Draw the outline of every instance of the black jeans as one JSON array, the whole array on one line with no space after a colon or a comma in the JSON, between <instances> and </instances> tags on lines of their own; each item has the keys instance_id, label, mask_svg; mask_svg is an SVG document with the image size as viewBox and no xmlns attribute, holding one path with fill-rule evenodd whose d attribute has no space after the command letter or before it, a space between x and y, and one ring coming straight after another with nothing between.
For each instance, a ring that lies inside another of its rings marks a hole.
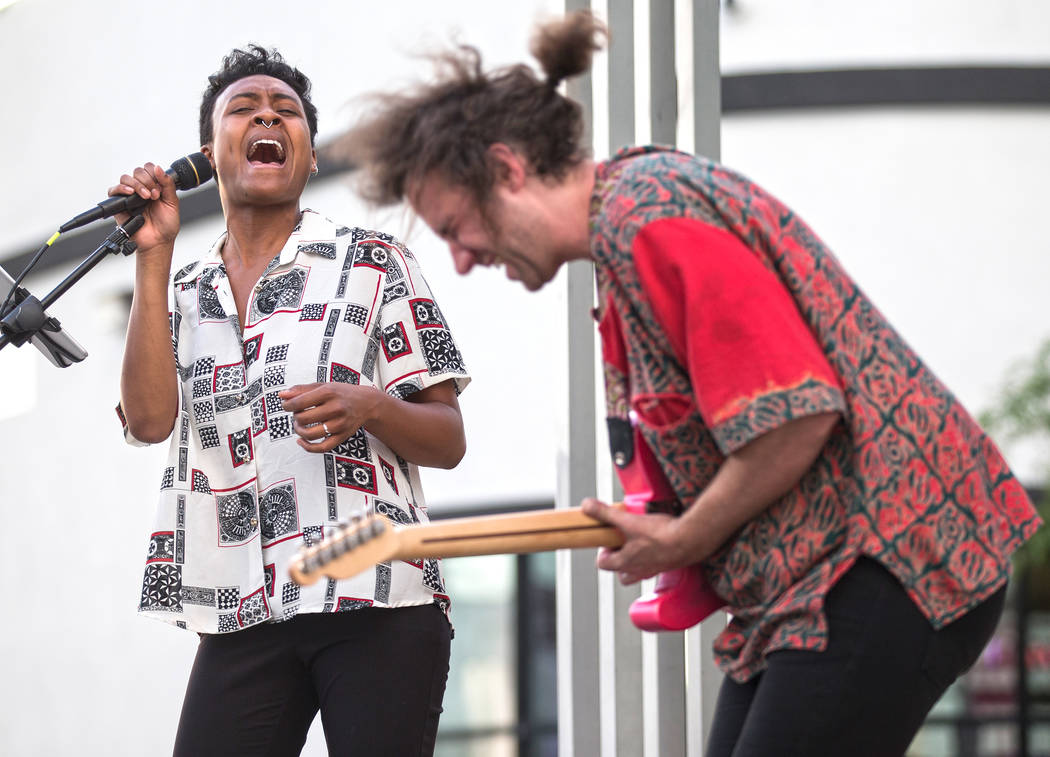
<instances>
[{"instance_id":1,"label":"black jeans","mask_svg":"<svg viewBox=\"0 0 1050 757\"><path fill-rule=\"evenodd\" d=\"M720 690L706 756L711 757L896 757L903 755L930 710L948 686L976 661L992 634L1002 612L1006 590L1005 586L964 616L940 630L934 630L895 578L871 558L861 558L830 591L825 606L829 627L828 647L825 652L779 651L767 655L767 670L742 685L726 678Z\"/></svg>"},{"instance_id":2,"label":"black jeans","mask_svg":"<svg viewBox=\"0 0 1050 757\"><path fill-rule=\"evenodd\" d=\"M203 636L190 675L174 748L175 757L290 757L300 754L311 724L319 709L330 755L406 756L432 755L447 677L450 648L450 625L436 604L392 609L369 608L334 614L306 613L283 623L265 624L229 634Z\"/></svg>"}]
</instances>

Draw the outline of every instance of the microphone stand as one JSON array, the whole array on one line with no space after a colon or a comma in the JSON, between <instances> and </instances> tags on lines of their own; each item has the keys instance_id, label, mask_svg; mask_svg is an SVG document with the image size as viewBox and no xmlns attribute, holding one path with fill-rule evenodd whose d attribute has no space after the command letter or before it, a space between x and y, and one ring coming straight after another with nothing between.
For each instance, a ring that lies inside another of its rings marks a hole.
<instances>
[{"instance_id":1,"label":"microphone stand","mask_svg":"<svg viewBox=\"0 0 1050 757\"><path fill-rule=\"evenodd\" d=\"M145 224L141 213L130 217L126 223L118 226L78 267L40 301L24 288L17 285L13 294L11 306L0 313L0 349L11 343L18 347L31 340L56 366L65 367L83 360L87 354L76 342L62 332L60 323L44 311L109 254L131 255L138 247L131 237Z\"/></svg>"}]
</instances>

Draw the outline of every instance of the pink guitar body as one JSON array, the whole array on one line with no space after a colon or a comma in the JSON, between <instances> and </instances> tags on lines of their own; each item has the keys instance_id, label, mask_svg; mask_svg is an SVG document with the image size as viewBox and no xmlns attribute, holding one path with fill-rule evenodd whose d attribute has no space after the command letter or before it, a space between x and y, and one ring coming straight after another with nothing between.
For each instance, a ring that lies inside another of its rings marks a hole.
<instances>
[{"instance_id":1,"label":"pink guitar body","mask_svg":"<svg viewBox=\"0 0 1050 757\"><path fill-rule=\"evenodd\" d=\"M693 627L726 604L710 586L699 564L659 574L654 591L644 595L632 603L629 613L634 626L647 631L678 631ZM638 514L653 512L654 503L676 501L676 496L637 426L633 410L631 416L631 431L634 454L627 466L617 467L616 471L625 492L624 504L627 511Z\"/></svg>"},{"instance_id":2,"label":"pink guitar body","mask_svg":"<svg viewBox=\"0 0 1050 757\"><path fill-rule=\"evenodd\" d=\"M634 625L642 631L677 631L691 628L725 605L724 601L716 594L707 581L699 564L662 573L657 578L657 584L653 591L640 597L631 604L629 615ZM647 512L647 503L628 496L626 510L643 515Z\"/></svg>"}]
</instances>

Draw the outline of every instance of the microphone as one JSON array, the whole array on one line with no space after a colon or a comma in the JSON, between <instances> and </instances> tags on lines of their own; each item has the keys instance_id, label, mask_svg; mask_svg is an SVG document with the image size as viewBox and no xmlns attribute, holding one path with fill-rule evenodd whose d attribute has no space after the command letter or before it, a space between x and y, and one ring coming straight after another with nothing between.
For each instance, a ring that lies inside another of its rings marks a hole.
<instances>
[{"instance_id":1,"label":"microphone","mask_svg":"<svg viewBox=\"0 0 1050 757\"><path fill-rule=\"evenodd\" d=\"M59 228L59 233L64 233L70 230L119 213L132 211L144 206L150 201L137 194L110 197L90 209L68 221ZM176 189L185 190L194 188L213 178L213 169L207 158L202 153L198 152L176 160L166 172L170 176L174 177Z\"/></svg>"}]
</instances>

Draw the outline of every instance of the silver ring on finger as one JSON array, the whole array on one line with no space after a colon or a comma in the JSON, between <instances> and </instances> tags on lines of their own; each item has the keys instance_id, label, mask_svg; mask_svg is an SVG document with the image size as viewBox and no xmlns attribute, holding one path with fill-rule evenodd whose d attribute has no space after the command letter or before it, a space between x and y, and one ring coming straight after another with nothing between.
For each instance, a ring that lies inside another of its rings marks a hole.
<instances>
[{"instance_id":1,"label":"silver ring on finger","mask_svg":"<svg viewBox=\"0 0 1050 757\"><path fill-rule=\"evenodd\" d=\"M326 423L324 421L321 425L325 433L325 438L327 438L331 436L332 435L328 428Z\"/></svg>"}]
</instances>

